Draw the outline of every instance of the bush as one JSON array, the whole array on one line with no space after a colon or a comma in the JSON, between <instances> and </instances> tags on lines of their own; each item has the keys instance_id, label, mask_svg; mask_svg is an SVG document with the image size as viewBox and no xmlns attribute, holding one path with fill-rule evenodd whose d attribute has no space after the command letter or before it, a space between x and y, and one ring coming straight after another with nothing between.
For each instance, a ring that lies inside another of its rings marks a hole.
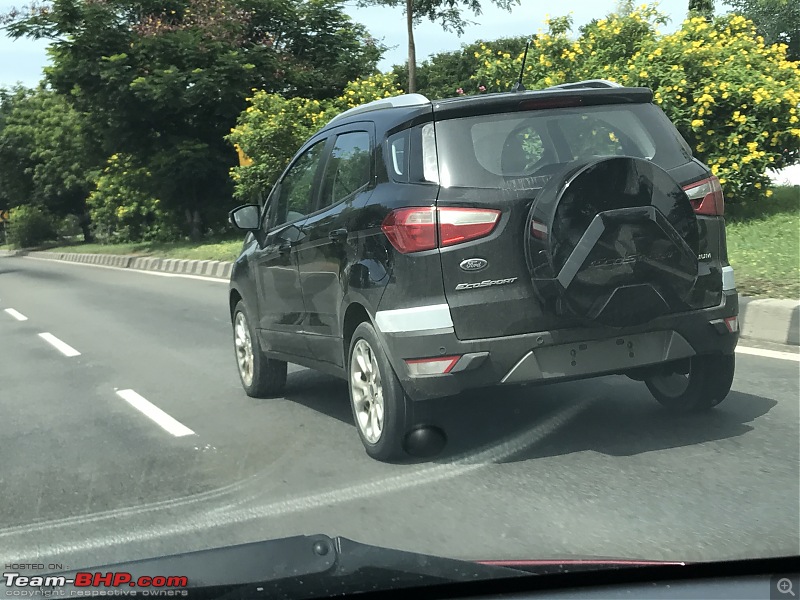
<instances>
[{"instance_id":1,"label":"bush","mask_svg":"<svg viewBox=\"0 0 800 600\"><path fill-rule=\"evenodd\" d=\"M81 235L82 231L80 224L80 219L75 215L70 214L57 221L55 225L56 233L60 238L69 238Z\"/></svg>"},{"instance_id":2,"label":"bush","mask_svg":"<svg viewBox=\"0 0 800 600\"><path fill-rule=\"evenodd\" d=\"M51 215L39 207L24 205L11 209L7 229L7 242L19 248L25 248L37 246L46 241L53 240L56 236Z\"/></svg>"},{"instance_id":3,"label":"bush","mask_svg":"<svg viewBox=\"0 0 800 600\"><path fill-rule=\"evenodd\" d=\"M727 222L740 221L748 221L756 219L765 219L775 215L784 214L800 215L800 186L778 185L768 189L773 193L769 198L763 198L758 202L730 205L726 206L725 218Z\"/></svg>"},{"instance_id":4,"label":"bush","mask_svg":"<svg viewBox=\"0 0 800 600\"><path fill-rule=\"evenodd\" d=\"M120 242L162 240L173 239L178 235L167 214L160 207L160 200L149 193L152 186L152 174L145 168L138 165L133 157L128 155L114 154L107 161L106 166L96 181L95 190L88 196L87 203L96 238L102 242Z\"/></svg>"},{"instance_id":5,"label":"bush","mask_svg":"<svg viewBox=\"0 0 800 600\"><path fill-rule=\"evenodd\" d=\"M378 74L368 78L356 80L347 84L342 95L334 99L321 101L302 98L287 99L277 94L258 92L248 99L249 105L239 118L228 139L246 156L253 160L251 165L235 167L230 171L235 185L234 195L241 200L255 202L261 199L261 194L268 193L272 185L304 141L336 115L345 110L377 99L394 96L402 93L393 75Z\"/></svg>"},{"instance_id":6,"label":"bush","mask_svg":"<svg viewBox=\"0 0 800 600\"><path fill-rule=\"evenodd\" d=\"M563 17L549 21L549 31L534 40L528 58L525 81L527 87L536 88L583 79L604 78L630 86L646 86L654 90L655 100L676 125L701 160L720 178L727 199L735 204L770 196L767 168L778 169L800 161L800 63L786 60L786 45L766 46L751 22L738 14L718 17L709 22L699 16L686 20L677 32L665 35L659 33L657 28L666 18L653 6L643 6L620 15L614 14L583 27L577 39L570 39L571 20ZM491 91L509 90L519 72L522 54L510 61L485 46L478 53L483 60L474 80Z\"/></svg>"}]
</instances>

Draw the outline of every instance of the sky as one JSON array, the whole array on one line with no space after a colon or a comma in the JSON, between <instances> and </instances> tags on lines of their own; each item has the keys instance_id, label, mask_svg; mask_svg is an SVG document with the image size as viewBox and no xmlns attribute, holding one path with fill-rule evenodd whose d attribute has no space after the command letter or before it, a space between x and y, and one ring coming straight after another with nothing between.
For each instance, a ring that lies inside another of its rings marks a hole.
<instances>
[{"instance_id":1,"label":"sky","mask_svg":"<svg viewBox=\"0 0 800 600\"><path fill-rule=\"evenodd\" d=\"M476 16L466 16L477 25L468 26L460 39L456 34L443 32L439 25L425 21L415 29L417 57L419 62L431 54L458 49L460 45L480 39L489 40L503 37L534 34L544 27L546 17L572 13L575 28L595 18L601 17L614 10L616 0L568 0L558 3L559 9L554 11L554 3L531 0L523 0L510 12L496 8L489 0L483 0L483 14ZM47 64L46 43L41 41L12 40L0 32L0 87L7 87L19 83L32 87L42 78L42 68ZM363 9L348 3L345 10L353 19L364 24L373 36L383 41L389 48L379 66L382 71L390 69L392 65L403 63L408 52L404 17L401 9L378 7ZM659 6L672 20L666 31L674 30L685 17L689 0L661 0ZM6 0L0 0L0 13L25 3Z\"/></svg>"}]
</instances>

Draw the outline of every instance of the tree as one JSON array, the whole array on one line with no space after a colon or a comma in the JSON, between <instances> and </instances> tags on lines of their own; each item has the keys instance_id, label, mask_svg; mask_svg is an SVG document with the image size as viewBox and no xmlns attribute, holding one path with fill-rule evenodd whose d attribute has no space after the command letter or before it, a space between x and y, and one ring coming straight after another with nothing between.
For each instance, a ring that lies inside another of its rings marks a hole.
<instances>
[{"instance_id":1,"label":"tree","mask_svg":"<svg viewBox=\"0 0 800 600\"><path fill-rule=\"evenodd\" d=\"M714 11L714 0L689 0L688 12L690 17L695 16L700 16L709 19L713 17Z\"/></svg>"},{"instance_id":2,"label":"tree","mask_svg":"<svg viewBox=\"0 0 800 600\"><path fill-rule=\"evenodd\" d=\"M303 142L340 112L371 101L402 94L394 75L376 75L348 83L339 97L322 101L308 98L286 98L280 95L263 91L255 93L242 113L227 139L253 161L251 165L234 167L230 172L235 185L235 195L245 201L257 201L262 200Z\"/></svg>"},{"instance_id":3,"label":"tree","mask_svg":"<svg viewBox=\"0 0 800 600\"><path fill-rule=\"evenodd\" d=\"M32 172L34 165L30 154L33 149L33 143L29 136L25 136L23 140L14 140L7 127L16 107L23 103L34 91L21 87L17 87L11 90L0 89L0 208L7 209L30 201L33 191Z\"/></svg>"},{"instance_id":4,"label":"tree","mask_svg":"<svg viewBox=\"0 0 800 600\"><path fill-rule=\"evenodd\" d=\"M452 97L459 94L473 93L482 91L472 82L472 76L480 67L478 58L481 54L481 48L490 48L498 57L510 59L520 54L530 38L526 36L503 38L491 41L479 41L469 44L463 44L459 50L435 54L419 64L416 71L417 81L417 90L431 99L438 99ZM405 65L395 65L392 70L401 88L408 89L408 72Z\"/></svg>"},{"instance_id":5,"label":"tree","mask_svg":"<svg viewBox=\"0 0 800 600\"><path fill-rule=\"evenodd\" d=\"M468 10L477 16L481 14L481 0L359 0L360 6L378 5L394 7L403 6L406 22L408 45L408 57L407 61L408 81L406 92L411 93L417 92L417 68L416 51L414 37L414 25L419 23L426 18L432 22L439 22L445 31L453 30L460 35L464 33L464 28L471 22L463 17L463 11ZM514 5L518 5L520 0L491 0L491 2L501 8L508 10Z\"/></svg>"},{"instance_id":6,"label":"tree","mask_svg":"<svg viewBox=\"0 0 800 600\"><path fill-rule=\"evenodd\" d=\"M85 118L68 104L65 98L48 89L27 90L19 88L11 95L6 94L3 106L9 107L0 126L0 184L9 206L31 204L45 209L57 217L72 215L77 217L86 241L91 239L88 213L85 201L93 185L93 172L97 170L102 159Z\"/></svg>"},{"instance_id":7,"label":"tree","mask_svg":"<svg viewBox=\"0 0 800 600\"><path fill-rule=\"evenodd\" d=\"M791 60L800 60L800 3L795 0L730 0L726 2L738 13L743 15L755 23L758 33L763 36L767 44L783 43L787 45L787 57Z\"/></svg>"},{"instance_id":8,"label":"tree","mask_svg":"<svg viewBox=\"0 0 800 600\"><path fill-rule=\"evenodd\" d=\"M224 140L254 87L282 94L330 98L341 93L344 82L374 71L383 49L368 36L366 30L346 17L338 0L54 0L48 4L38 4L6 15L7 29L12 36L52 39L49 51L54 65L46 70L46 78L53 88L68 98L80 112L90 116L102 134L103 156L118 154L134 157L136 164L150 172L165 214L181 217L183 231L196 239L214 223L222 222L232 200L227 170L235 163L235 154Z\"/></svg>"}]
</instances>

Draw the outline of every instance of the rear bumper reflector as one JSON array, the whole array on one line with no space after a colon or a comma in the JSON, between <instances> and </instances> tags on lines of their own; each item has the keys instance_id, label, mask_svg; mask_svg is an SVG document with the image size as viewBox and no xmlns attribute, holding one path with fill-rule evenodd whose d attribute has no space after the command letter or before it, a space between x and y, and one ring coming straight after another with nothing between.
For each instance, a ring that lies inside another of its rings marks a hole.
<instances>
[{"instance_id":1,"label":"rear bumper reflector","mask_svg":"<svg viewBox=\"0 0 800 600\"><path fill-rule=\"evenodd\" d=\"M721 334L735 333L739 331L739 325L738 316L734 316L710 321L710 324Z\"/></svg>"},{"instance_id":2,"label":"rear bumper reflector","mask_svg":"<svg viewBox=\"0 0 800 600\"><path fill-rule=\"evenodd\" d=\"M409 359L405 361L407 365L409 372L412 376L441 375L449 373L456 364L461 359L461 355L455 356L446 356L416 359Z\"/></svg>"}]
</instances>

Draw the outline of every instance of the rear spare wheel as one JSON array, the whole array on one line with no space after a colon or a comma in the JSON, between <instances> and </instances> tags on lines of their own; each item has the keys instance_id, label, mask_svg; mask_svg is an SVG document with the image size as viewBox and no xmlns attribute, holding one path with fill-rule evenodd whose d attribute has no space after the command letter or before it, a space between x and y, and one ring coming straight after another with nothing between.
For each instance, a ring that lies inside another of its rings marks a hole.
<instances>
[{"instance_id":1,"label":"rear spare wheel","mask_svg":"<svg viewBox=\"0 0 800 600\"><path fill-rule=\"evenodd\" d=\"M699 233L695 214L686 193L668 173L648 160L629 157L611 157L573 163L546 184L532 205L526 225L525 244L526 257L535 290L545 305L558 314L573 317L585 322L614 327L637 326L668 313L690 309L687 300L697 280Z\"/></svg>"}]
</instances>

